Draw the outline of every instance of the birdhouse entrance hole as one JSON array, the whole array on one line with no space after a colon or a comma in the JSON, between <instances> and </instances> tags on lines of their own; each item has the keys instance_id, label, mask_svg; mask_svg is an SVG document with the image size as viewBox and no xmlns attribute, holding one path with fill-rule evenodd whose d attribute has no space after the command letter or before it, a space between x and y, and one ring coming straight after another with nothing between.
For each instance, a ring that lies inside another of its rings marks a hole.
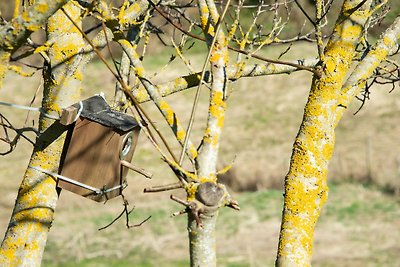
<instances>
[{"instance_id":1,"label":"birdhouse entrance hole","mask_svg":"<svg viewBox=\"0 0 400 267\"><path fill-rule=\"evenodd\" d=\"M134 134L130 133L126 135L122 143L123 143L120 155L120 159L123 160L125 160L126 157L129 153L130 152L133 145L133 135Z\"/></svg>"},{"instance_id":2,"label":"birdhouse entrance hole","mask_svg":"<svg viewBox=\"0 0 400 267\"><path fill-rule=\"evenodd\" d=\"M60 122L68 121L72 118L77 117L76 121L71 124L64 147L60 175L68 179L63 179L59 178L58 183L59 187L99 202L118 196L126 186L126 177L128 170L137 142L140 128L135 119L127 114L117 112L112 110L101 96L95 96L69 107L63 115L65 119ZM71 115L71 112L76 114L76 109L81 109L80 114Z\"/></svg>"}]
</instances>

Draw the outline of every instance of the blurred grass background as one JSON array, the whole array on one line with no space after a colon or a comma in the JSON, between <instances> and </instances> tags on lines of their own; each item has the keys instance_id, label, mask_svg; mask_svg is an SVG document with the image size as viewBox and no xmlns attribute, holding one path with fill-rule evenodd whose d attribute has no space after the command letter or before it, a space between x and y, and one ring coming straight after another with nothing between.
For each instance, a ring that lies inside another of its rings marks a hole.
<instances>
[{"instance_id":1,"label":"blurred grass background","mask_svg":"<svg viewBox=\"0 0 400 267\"><path fill-rule=\"evenodd\" d=\"M218 223L218 266L273 266L278 239L283 198L282 193L283 179L288 169L292 144L300 124L312 76L308 73L300 72L295 74L243 79L229 85L231 90L222 141L219 166L223 167L235 160L234 168L220 179L230 187L233 195L239 202L242 210L238 212L222 208ZM400 125L398 117L400 109L400 92L398 88L389 94L391 87L373 87L371 99L356 116L351 115L360 105L356 100L346 114L337 130L335 153L330 165L329 178L330 189L329 198L316 229L313 266L400 266L399 250L400 228ZM43 266L123 266L188 266L188 245L185 216L170 218L172 213L183 208L169 200L169 193L143 194L143 188L175 181L175 177L142 134L133 161L138 165L154 173L154 180L147 180L132 173L128 177L129 186L124 192L131 205L136 207L130 217L132 224L137 223L151 215L151 219L142 226L128 230L123 219L101 232L96 229L109 224L122 210L122 199L116 198L103 205L87 200L65 191L61 194L45 253ZM29 143L21 141L13 153L0 158L0 178L2 182L0 189L0 231L2 236L6 228L18 189L32 149ZM28 105L39 85L40 72L31 78L22 78L12 73L8 75L0 94L1 101ZM102 63L95 61L87 66L84 97L103 91L109 100L113 98L115 80ZM194 96L193 89L166 98L186 125L189 118L189 112ZM153 47L144 61L146 68L154 72L168 62L171 50ZM197 146L203 132L207 111L207 91L203 90L192 138ZM297 43L283 59L311 57L315 55L315 47L308 43ZM180 62L175 62L152 79L156 82L162 82L185 73L185 67ZM172 139L163 119L150 102L144 106L158 126L168 137L174 149L178 151L179 145ZM28 112L0 107L0 111L18 127L24 123ZM204 44L198 44L189 52L194 66L204 60ZM263 54L274 59L286 47L265 48ZM0 1L0 7L4 16L6 8L13 9L7 1ZM32 113L27 121L31 125L36 123L37 114ZM40 91L33 105L40 106ZM182 196L182 191L173 193Z\"/></svg>"}]
</instances>

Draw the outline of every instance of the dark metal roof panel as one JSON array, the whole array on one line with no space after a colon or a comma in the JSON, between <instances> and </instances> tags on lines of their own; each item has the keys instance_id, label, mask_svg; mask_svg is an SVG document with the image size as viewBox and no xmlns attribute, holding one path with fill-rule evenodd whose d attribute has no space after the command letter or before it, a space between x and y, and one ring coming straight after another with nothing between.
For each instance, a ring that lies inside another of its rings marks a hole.
<instances>
[{"instance_id":1,"label":"dark metal roof panel","mask_svg":"<svg viewBox=\"0 0 400 267\"><path fill-rule=\"evenodd\" d=\"M80 116L103 125L120 131L127 132L138 126L137 121L130 115L112 110L103 97L99 95L94 96L82 101L82 110ZM78 108L80 108L80 102L73 105Z\"/></svg>"}]
</instances>

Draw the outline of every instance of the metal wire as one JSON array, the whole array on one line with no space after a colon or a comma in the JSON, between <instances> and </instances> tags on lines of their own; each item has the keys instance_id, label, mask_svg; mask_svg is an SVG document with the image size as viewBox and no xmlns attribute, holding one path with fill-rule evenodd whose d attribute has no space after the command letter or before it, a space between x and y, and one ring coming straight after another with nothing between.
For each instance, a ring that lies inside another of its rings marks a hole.
<instances>
[{"instance_id":1,"label":"metal wire","mask_svg":"<svg viewBox=\"0 0 400 267\"><path fill-rule=\"evenodd\" d=\"M112 191L119 189L123 190L127 187L127 183L124 183L120 185L111 188L105 189L99 189L83 183L77 181L72 179L43 169L39 167L33 166L28 166L28 168L30 168L40 172L44 173L60 180L65 181L74 185L84 188L93 192L97 195L103 195Z\"/></svg>"},{"instance_id":2,"label":"metal wire","mask_svg":"<svg viewBox=\"0 0 400 267\"><path fill-rule=\"evenodd\" d=\"M20 105L11 103L3 102L0 101L0 105L7 106L13 108L25 110L36 111L41 113L44 117L56 120L58 120L61 118L58 116L54 116L47 113L41 108L39 108L27 106Z\"/></svg>"}]
</instances>

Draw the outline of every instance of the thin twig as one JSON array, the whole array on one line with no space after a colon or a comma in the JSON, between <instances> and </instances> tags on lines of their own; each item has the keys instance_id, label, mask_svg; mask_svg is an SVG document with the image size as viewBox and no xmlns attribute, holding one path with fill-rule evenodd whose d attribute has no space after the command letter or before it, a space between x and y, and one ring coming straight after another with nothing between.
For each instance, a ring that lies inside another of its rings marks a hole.
<instances>
[{"instance_id":1,"label":"thin twig","mask_svg":"<svg viewBox=\"0 0 400 267\"><path fill-rule=\"evenodd\" d=\"M145 116L147 120L150 124L156 131L164 143L164 144L171 155L174 159L176 162L176 158L173 153L165 139L161 133L155 126L151 119L150 119L148 115L143 109L137 101L128 87L121 77L112 69L110 65L105 58L104 58L96 47L90 39L82 30L63 8L60 8L63 12L74 25L82 35L85 39L92 47L94 51L121 85L124 91L124 92L132 102L142 120L142 114Z\"/></svg>"},{"instance_id":2,"label":"thin twig","mask_svg":"<svg viewBox=\"0 0 400 267\"><path fill-rule=\"evenodd\" d=\"M124 208L122 212L113 220L108 224L105 226L98 229L98 231L104 230L105 229L109 227L113 224L124 215L125 215L126 222L126 226L128 229L136 227L139 227L149 220L151 217L151 215L139 223L138 224L130 225L129 222L129 216L131 213L135 208L135 207L128 211L128 208L129 204L123 194L121 195L123 202Z\"/></svg>"},{"instance_id":3,"label":"thin twig","mask_svg":"<svg viewBox=\"0 0 400 267\"><path fill-rule=\"evenodd\" d=\"M215 43L216 43L217 37L221 28L222 22L225 17L227 11L231 0L228 0L226 5L221 16L220 17L217 23L215 33L209 48L209 50L202 69L201 74L200 81L196 91L196 93L191 113L187 130L187 134L186 134L183 148L180 157L179 161L179 165L182 165L185 152L194 121L194 117L196 112L200 94L202 84L204 79L205 73L207 66L212 54Z\"/></svg>"},{"instance_id":4,"label":"thin twig","mask_svg":"<svg viewBox=\"0 0 400 267\"><path fill-rule=\"evenodd\" d=\"M148 193L159 192L172 190L176 189L183 188L182 184L180 183L174 183L170 184L151 187L150 188L146 188L144 189L144 193Z\"/></svg>"},{"instance_id":5,"label":"thin twig","mask_svg":"<svg viewBox=\"0 0 400 267\"><path fill-rule=\"evenodd\" d=\"M170 195L170 199L175 201L176 202L185 206L188 207L190 206L190 203L177 197L173 195Z\"/></svg>"},{"instance_id":6,"label":"thin twig","mask_svg":"<svg viewBox=\"0 0 400 267\"><path fill-rule=\"evenodd\" d=\"M323 7L323 0L317 0L316 3L316 22L313 24L315 28L316 33L317 45L318 52L320 61L323 62L324 62L324 54L323 39L321 26Z\"/></svg>"},{"instance_id":7,"label":"thin twig","mask_svg":"<svg viewBox=\"0 0 400 267\"><path fill-rule=\"evenodd\" d=\"M35 145L35 142L31 140L26 136L25 137L24 132L34 132L38 137L39 133L40 132L36 129L32 127L15 128L10 122L7 118L0 113L0 125L3 129L5 137L0 137L0 141L5 143L9 145L9 150L0 153L1 156L6 155L12 152L15 148L18 142L20 137L22 137L33 145ZM17 135L11 140L7 129L14 131Z\"/></svg>"},{"instance_id":8,"label":"thin twig","mask_svg":"<svg viewBox=\"0 0 400 267\"><path fill-rule=\"evenodd\" d=\"M315 28L316 24L314 20L310 17L303 7L299 4L298 0L294 0L294 1L301 11L306 17Z\"/></svg>"},{"instance_id":9,"label":"thin twig","mask_svg":"<svg viewBox=\"0 0 400 267\"><path fill-rule=\"evenodd\" d=\"M272 63L286 65L291 66L314 73L316 75L320 77L321 73L313 68L307 67L297 64L285 61L269 59L253 53L248 51L243 50L227 45L228 49L251 57L257 59L267 62ZM185 34L186 34L193 38L201 41L206 42L205 38L199 36L188 31L184 29L173 21L161 10L152 2L150 0L149 2L160 15L162 16L173 26Z\"/></svg>"}]
</instances>

